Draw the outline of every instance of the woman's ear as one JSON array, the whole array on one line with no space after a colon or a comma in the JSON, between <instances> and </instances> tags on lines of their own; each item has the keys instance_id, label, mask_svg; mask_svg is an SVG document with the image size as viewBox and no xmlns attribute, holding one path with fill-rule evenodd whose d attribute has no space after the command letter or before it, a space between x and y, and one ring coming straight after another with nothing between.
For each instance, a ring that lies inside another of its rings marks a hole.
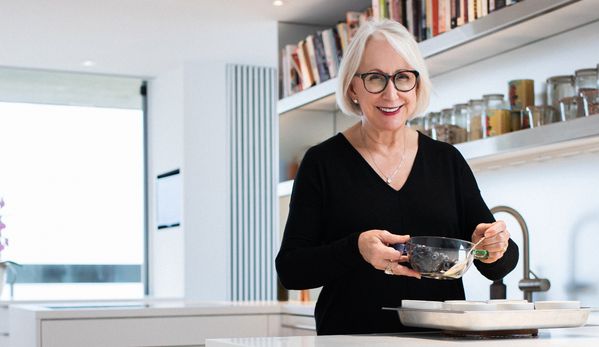
<instances>
[{"instance_id":1,"label":"woman's ear","mask_svg":"<svg viewBox=\"0 0 599 347\"><path fill-rule=\"evenodd\" d=\"M350 98L354 104L358 104L357 94L355 91L353 83L350 83L348 90L348 94Z\"/></svg>"}]
</instances>

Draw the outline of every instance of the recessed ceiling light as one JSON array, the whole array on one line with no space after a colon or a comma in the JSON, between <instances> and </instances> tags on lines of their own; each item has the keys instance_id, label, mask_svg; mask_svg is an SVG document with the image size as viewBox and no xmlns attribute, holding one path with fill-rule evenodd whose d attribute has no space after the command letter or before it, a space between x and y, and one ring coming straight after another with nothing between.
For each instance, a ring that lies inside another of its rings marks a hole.
<instances>
[{"instance_id":1,"label":"recessed ceiling light","mask_svg":"<svg viewBox=\"0 0 599 347\"><path fill-rule=\"evenodd\" d=\"M281 0L274 0L273 3L274 6L281 6L285 3Z\"/></svg>"},{"instance_id":2,"label":"recessed ceiling light","mask_svg":"<svg viewBox=\"0 0 599 347\"><path fill-rule=\"evenodd\" d=\"M89 60L85 60L80 64L86 67L91 67L96 65L97 64L93 61Z\"/></svg>"}]
</instances>

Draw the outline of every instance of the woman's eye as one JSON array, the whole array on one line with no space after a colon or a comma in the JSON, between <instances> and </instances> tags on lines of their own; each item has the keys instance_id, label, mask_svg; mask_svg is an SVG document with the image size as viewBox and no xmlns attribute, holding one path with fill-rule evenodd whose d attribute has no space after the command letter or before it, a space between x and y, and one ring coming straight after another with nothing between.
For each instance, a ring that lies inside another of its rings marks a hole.
<instances>
[{"instance_id":1,"label":"woman's eye","mask_svg":"<svg viewBox=\"0 0 599 347\"><path fill-rule=\"evenodd\" d=\"M377 82L386 80L385 79L385 77L381 75L373 74L368 76L368 81Z\"/></svg>"},{"instance_id":2,"label":"woman's eye","mask_svg":"<svg viewBox=\"0 0 599 347\"><path fill-rule=\"evenodd\" d=\"M407 74L399 74L397 75L396 76L396 80L409 80L410 78L411 77Z\"/></svg>"}]
</instances>

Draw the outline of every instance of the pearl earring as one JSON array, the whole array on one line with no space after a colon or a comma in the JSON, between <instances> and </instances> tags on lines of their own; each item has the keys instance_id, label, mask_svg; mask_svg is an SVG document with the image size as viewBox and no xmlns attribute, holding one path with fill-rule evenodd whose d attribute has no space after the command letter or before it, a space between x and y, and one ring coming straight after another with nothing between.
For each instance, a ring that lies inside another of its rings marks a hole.
<instances>
[{"instance_id":1,"label":"pearl earring","mask_svg":"<svg viewBox=\"0 0 599 347\"><path fill-rule=\"evenodd\" d=\"M358 100L356 99L354 99L352 100L354 104L358 104Z\"/></svg>"}]
</instances>

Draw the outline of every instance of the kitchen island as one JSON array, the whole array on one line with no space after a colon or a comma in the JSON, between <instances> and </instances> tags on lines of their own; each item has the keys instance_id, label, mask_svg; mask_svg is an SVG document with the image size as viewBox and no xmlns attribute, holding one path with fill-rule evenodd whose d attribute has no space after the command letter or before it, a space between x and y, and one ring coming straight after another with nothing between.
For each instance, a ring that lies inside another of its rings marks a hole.
<instances>
[{"instance_id":1,"label":"kitchen island","mask_svg":"<svg viewBox=\"0 0 599 347\"><path fill-rule=\"evenodd\" d=\"M10 347L79 347L130 346L189 346L204 345L207 338L296 335L295 331L315 334L313 320L314 304L270 301L258 302L192 302L180 300L143 300L139 301L39 303L34 304L10 305L9 312L10 325L9 330Z\"/></svg>"},{"instance_id":2,"label":"kitchen island","mask_svg":"<svg viewBox=\"0 0 599 347\"><path fill-rule=\"evenodd\" d=\"M352 335L310 336L278 337L211 339L207 340L206 347L350 347L354 346L383 347L410 347L461 346L466 345L491 347L498 346L508 346L512 347L525 346L582 346L595 347L599 346L599 325L589 324L583 327L555 329L540 329L538 337L508 337L500 338L448 337L437 332L423 333L411 333L392 335Z\"/></svg>"}]
</instances>

